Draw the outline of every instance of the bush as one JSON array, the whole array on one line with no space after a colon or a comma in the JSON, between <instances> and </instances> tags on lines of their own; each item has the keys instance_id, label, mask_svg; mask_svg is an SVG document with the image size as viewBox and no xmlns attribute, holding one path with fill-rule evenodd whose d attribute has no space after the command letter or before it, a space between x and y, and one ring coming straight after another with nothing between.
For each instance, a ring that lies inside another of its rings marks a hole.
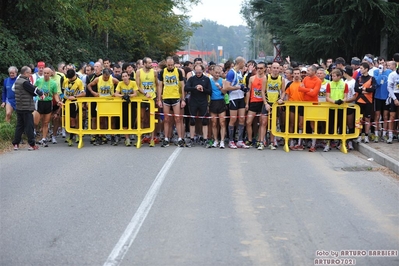
<instances>
[{"instance_id":1,"label":"bush","mask_svg":"<svg viewBox=\"0 0 399 266\"><path fill-rule=\"evenodd\" d=\"M0 137L1 141L10 141L13 139L15 130L15 123L14 125L10 123L4 122L0 122Z\"/></svg>"}]
</instances>

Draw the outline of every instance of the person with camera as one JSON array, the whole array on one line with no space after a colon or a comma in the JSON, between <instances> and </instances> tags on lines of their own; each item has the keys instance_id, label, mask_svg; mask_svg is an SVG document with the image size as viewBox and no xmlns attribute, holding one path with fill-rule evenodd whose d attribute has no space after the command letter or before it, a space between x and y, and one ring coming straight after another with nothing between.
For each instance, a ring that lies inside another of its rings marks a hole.
<instances>
[{"instance_id":1,"label":"person with camera","mask_svg":"<svg viewBox=\"0 0 399 266\"><path fill-rule=\"evenodd\" d=\"M392 70L387 68L387 64L384 58L378 57L379 66L377 70L374 70L374 77L376 81L376 88L374 96L374 110L375 114L374 118L375 124L375 136L374 141L376 144L379 140L380 136L381 125L380 120L381 115L383 120L382 135L382 140L384 140L388 137L386 135L388 127L389 107L386 103L389 94L388 91L388 77Z\"/></svg>"},{"instance_id":2,"label":"person with camera","mask_svg":"<svg viewBox=\"0 0 399 266\"><path fill-rule=\"evenodd\" d=\"M130 98L132 97L136 97L138 89L136 82L131 80L129 75L125 70L122 74L122 81L119 82L115 90L114 97L121 97L124 101L122 104L122 123L123 129L127 129L129 126L129 116L131 123L131 128L133 128L135 124L136 120L137 112L137 102L131 103ZM125 134L125 146L131 146L130 137L129 139L129 134ZM131 107L131 111L129 114L129 104Z\"/></svg>"}]
</instances>

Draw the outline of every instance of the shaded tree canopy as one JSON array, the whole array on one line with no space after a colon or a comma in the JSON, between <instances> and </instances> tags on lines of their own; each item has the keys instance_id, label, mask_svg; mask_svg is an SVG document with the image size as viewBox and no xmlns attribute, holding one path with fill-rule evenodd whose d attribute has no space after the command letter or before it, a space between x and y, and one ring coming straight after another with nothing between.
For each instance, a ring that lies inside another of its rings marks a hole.
<instances>
[{"instance_id":1,"label":"shaded tree canopy","mask_svg":"<svg viewBox=\"0 0 399 266\"><path fill-rule=\"evenodd\" d=\"M361 57L368 53L379 55L380 49L381 35L388 35L388 58L398 51L399 35L399 6L398 1L370 0L353 0L349 1L331 0L304 0L300 1L292 0L245 0L241 12L246 15L248 25L254 25L254 21L262 23L265 28L280 40L283 54L300 61L314 62L319 59L329 57L334 58L341 56L349 60L353 56Z\"/></svg>"},{"instance_id":2,"label":"shaded tree canopy","mask_svg":"<svg viewBox=\"0 0 399 266\"><path fill-rule=\"evenodd\" d=\"M199 0L104 0L40 0L5 0L0 2L0 73L4 76L7 72L7 68L12 65L20 66L30 63L35 63L40 60L53 64L63 61L75 63L107 57L113 60L135 60L148 56L159 59L172 54L186 43L192 32L187 16L175 14L174 10L180 10L180 13L184 14L188 5L198 3Z\"/></svg>"}]
</instances>

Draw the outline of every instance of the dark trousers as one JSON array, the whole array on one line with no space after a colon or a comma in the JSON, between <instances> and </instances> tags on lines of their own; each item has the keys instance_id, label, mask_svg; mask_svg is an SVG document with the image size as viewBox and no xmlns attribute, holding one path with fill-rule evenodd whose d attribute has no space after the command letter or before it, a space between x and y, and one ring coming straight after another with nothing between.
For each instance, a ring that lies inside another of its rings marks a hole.
<instances>
[{"instance_id":1,"label":"dark trousers","mask_svg":"<svg viewBox=\"0 0 399 266\"><path fill-rule=\"evenodd\" d=\"M17 122L14 139L12 143L14 144L12 145L18 144L21 142L21 138L23 133L25 132L28 138L28 142L30 146L34 146L35 144L34 129L34 125L33 116L32 112L26 111L28 112L18 112L17 110Z\"/></svg>"}]
</instances>

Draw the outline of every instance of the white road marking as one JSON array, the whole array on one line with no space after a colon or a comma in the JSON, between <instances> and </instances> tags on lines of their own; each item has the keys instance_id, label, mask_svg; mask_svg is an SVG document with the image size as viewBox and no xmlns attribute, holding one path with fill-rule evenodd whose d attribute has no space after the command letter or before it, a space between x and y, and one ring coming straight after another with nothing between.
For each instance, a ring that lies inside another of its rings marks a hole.
<instances>
[{"instance_id":1,"label":"white road marking","mask_svg":"<svg viewBox=\"0 0 399 266\"><path fill-rule=\"evenodd\" d=\"M168 159L155 179L142 202L122 235L112 251L109 256L107 260L104 264L104 266L113 266L120 265L125 255L130 247L134 241L139 231L151 208L157 196L161 186L170 168L180 153L182 149L178 147L171 155Z\"/></svg>"}]
</instances>

